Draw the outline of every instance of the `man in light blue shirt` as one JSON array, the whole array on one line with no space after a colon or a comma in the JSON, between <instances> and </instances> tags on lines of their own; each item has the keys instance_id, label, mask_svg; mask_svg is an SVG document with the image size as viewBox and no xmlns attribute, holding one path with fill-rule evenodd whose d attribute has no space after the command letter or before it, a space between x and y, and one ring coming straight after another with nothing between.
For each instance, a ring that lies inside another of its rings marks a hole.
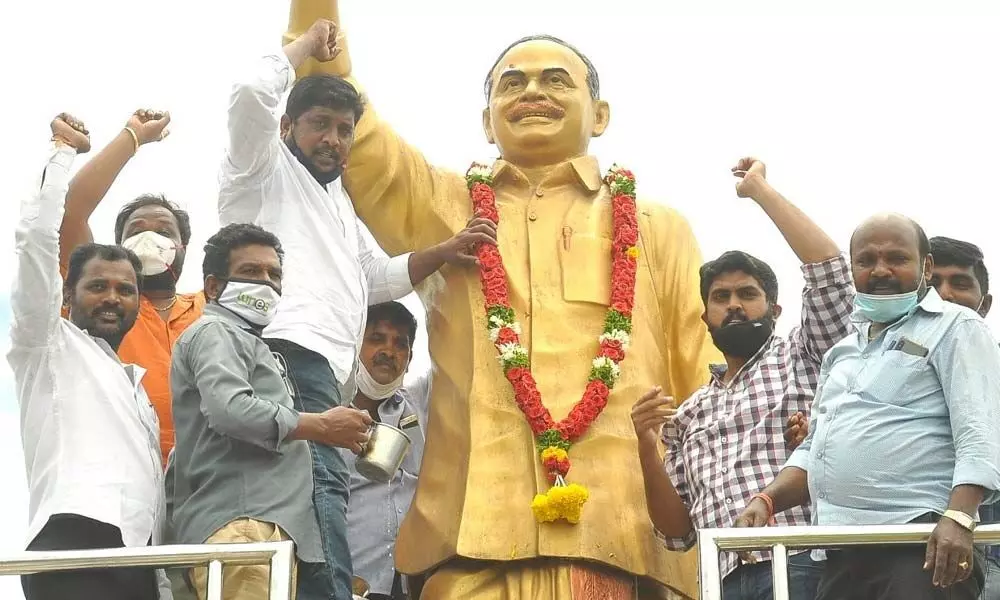
<instances>
[{"instance_id":1,"label":"man in light blue shirt","mask_svg":"<svg viewBox=\"0 0 1000 600\"><path fill-rule=\"evenodd\" d=\"M928 283L934 267L926 235L916 222L898 215L873 216L856 230L851 241L852 272L857 293L854 332L830 350L824 360L808 435L773 482L751 500L736 526L764 526L775 512L812 502L815 525L874 525L938 522L926 549L909 546L846 549L829 552L827 568L819 587L818 600L858 597L909 600L977 597L983 581L983 556L973 548L972 534L979 505L1000 487L1000 403L1000 350L982 319L972 310L944 301Z\"/></svg>"}]
</instances>

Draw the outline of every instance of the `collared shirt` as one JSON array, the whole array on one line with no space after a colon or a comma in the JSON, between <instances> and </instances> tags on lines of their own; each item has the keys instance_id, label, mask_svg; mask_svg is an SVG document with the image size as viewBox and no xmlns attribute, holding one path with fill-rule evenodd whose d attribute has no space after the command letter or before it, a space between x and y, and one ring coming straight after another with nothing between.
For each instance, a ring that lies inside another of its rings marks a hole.
<instances>
[{"instance_id":1,"label":"collared shirt","mask_svg":"<svg viewBox=\"0 0 1000 600\"><path fill-rule=\"evenodd\" d=\"M206 304L204 315L183 333L174 347L171 372L174 418L177 430L177 441L167 473L173 542L199 544L228 522L241 516L277 524L293 539L299 559L309 562L324 562L312 495L311 457L306 440L286 440L300 420L278 364L267 345L246 321L216 304Z\"/></svg>"},{"instance_id":2,"label":"collared shirt","mask_svg":"<svg viewBox=\"0 0 1000 600\"><path fill-rule=\"evenodd\" d=\"M920 304L869 342L870 323L856 317L854 331L826 354L807 437L785 465L806 469L815 525L868 525L901 524L929 512L942 513L947 507L952 489L961 484L979 485L989 491L1000 489L1000 404L1000 350L984 321L971 310L942 300L934 289L929 289Z\"/></svg>"},{"instance_id":3,"label":"collared shirt","mask_svg":"<svg viewBox=\"0 0 1000 600\"><path fill-rule=\"evenodd\" d=\"M169 372L172 348L179 335L202 314L205 303L203 291L192 294L178 294L167 318L162 318L152 303L144 296L140 298L139 314L135 323L118 348L118 356L125 362L137 364L146 369L143 385L156 411L160 426L160 447L162 464L166 465L168 455L174 444L174 429L171 411Z\"/></svg>"},{"instance_id":4,"label":"collared shirt","mask_svg":"<svg viewBox=\"0 0 1000 600\"><path fill-rule=\"evenodd\" d=\"M822 262L802 265L805 285L802 295L801 324L784 339L775 336L726 384L721 380L727 368L724 364L712 366L713 380L680 406L677 415L663 429L663 440L666 447L665 467L679 496L688 508L694 528L714 528L731 527L751 496L761 490L775 477L791 454L784 439L784 428L789 418L797 412L809 413L818 379L823 355L850 331L854 292L847 260L840 256ZM798 507L775 516L779 525L805 525L809 523L808 508ZM696 533L694 529L684 539L662 538L671 550L686 550L696 543ZM739 565L736 553L725 553L721 556L723 577ZM757 560L770 560L770 552L757 552Z\"/></svg>"},{"instance_id":5,"label":"collared shirt","mask_svg":"<svg viewBox=\"0 0 1000 600\"><path fill-rule=\"evenodd\" d=\"M592 490L580 523L571 527L536 523L528 509L534 496L549 489L530 428L515 403L488 332L478 270L447 264L417 287L427 314L428 340L433 372L423 465L412 504L396 542L396 566L403 573L421 573L455 556L504 561L552 556L597 562L668 585L693 598L697 595L695 564L686 555L669 551L655 540L644 499L642 479L630 415L635 400L655 384L678 398L686 398L709 379L705 366L720 359L701 318L704 309L697 282L702 261L697 242L685 218L664 203L638 202L639 253L630 346L606 408L570 451L572 466L568 479ZM532 182L513 164L497 160L494 179L499 216L498 245L507 273L510 300L543 402L556 418L566 416L583 395L609 304L612 237L611 196L596 158L582 155L553 167L541 181ZM343 182L380 246L391 254L434 246L462 230L473 213L463 174L435 166L380 118L369 101L359 125Z\"/></svg>"},{"instance_id":6,"label":"collared shirt","mask_svg":"<svg viewBox=\"0 0 1000 600\"><path fill-rule=\"evenodd\" d=\"M21 420L21 433L29 491L28 541L35 538L53 514L74 513L120 528L125 546L136 547L159 542L164 503L157 417L141 385L144 369L135 365L122 365L106 341L91 336L61 316L63 284L59 268L59 229L63 217L69 170L76 152L63 145L52 152L38 193L23 202L16 234L17 272L11 294L12 316L10 362L14 375Z\"/></svg>"},{"instance_id":7,"label":"collared shirt","mask_svg":"<svg viewBox=\"0 0 1000 600\"><path fill-rule=\"evenodd\" d=\"M219 214L221 224L253 222L280 237L286 255L281 306L264 337L285 339L326 357L338 381L343 384L351 375L365 327L367 306L401 298L412 291L408 268L409 254L390 258L375 255L362 234L353 207L339 179L324 188L310 174L279 138L279 121L274 111L296 75L283 52L265 57L257 66L257 73L234 86L229 111L230 144L221 175Z\"/></svg>"},{"instance_id":8,"label":"collared shirt","mask_svg":"<svg viewBox=\"0 0 1000 600\"><path fill-rule=\"evenodd\" d=\"M424 413L417 400L411 391L404 389L380 403L377 409L378 421L400 428L410 438L411 446L400 468L388 484L373 482L361 476L354 467L356 456L348 450L339 449L350 468L350 497L348 511L348 538L354 573L369 583L371 593L390 595L394 576L394 548L400 524L407 513L415 491L424 447L423 423L420 416Z\"/></svg>"}]
</instances>

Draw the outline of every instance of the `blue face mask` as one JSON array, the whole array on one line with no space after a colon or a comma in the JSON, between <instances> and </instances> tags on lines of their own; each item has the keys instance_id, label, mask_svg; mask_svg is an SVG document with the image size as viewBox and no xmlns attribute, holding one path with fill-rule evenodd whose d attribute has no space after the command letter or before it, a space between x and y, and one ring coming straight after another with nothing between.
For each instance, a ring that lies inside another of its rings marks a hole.
<instances>
[{"instance_id":1,"label":"blue face mask","mask_svg":"<svg viewBox=\"0 0 1000 600\"><path fill-rule=\"evenodd\" d=\"M924 286L920 285L916 290L907 293L888 295L880 295L856 293L855 300L855 310L869 320L876 323L892 323L905 315L918 305L920 297L920 291ZM922 271L919 279L923 279Z\"/></svg>"}]
</instances>

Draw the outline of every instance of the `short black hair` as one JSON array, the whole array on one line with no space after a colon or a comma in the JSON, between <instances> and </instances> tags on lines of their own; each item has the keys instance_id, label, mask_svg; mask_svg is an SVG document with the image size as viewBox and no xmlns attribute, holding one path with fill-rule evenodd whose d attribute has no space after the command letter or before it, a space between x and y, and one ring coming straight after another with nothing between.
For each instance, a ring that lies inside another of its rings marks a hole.
<instances>
[{"instance_id":1,"label":"short black hair","mask_svg":"<svg viewBox=\"0 0 1000 600\"><path fill-rule=\"evenodd\" d=\"M600 85L598 72L591 60L576 47L561 39L547 34L539 34L524 37L512 43L501 52L489 70L484 85L484 90L487 101L490 100L493 81L493 72L504 56L513 48L525 42L540 40L552 42L561 45L575 53L584 63L587 69L587 76L586 80L591 97L595 100L600 99Z\"/></svg>"},{"instance_id":2,"label":"short black hair","mask_svg":"<svg viewBox=\"0 0 1000 600\"><path fill-rule=\"evenodd\" d=\"M123 206L116 217L115 228L115 239L118 244L122 243L126 223L133 213L140 208L153 205L163 207L172 213L177 222L182 245L186 246L190 242L191 232L190 217L188 213L160 194L143 194Z\"/></svg>"},{"instance_id":3,"label":"short black hair","mask_svg":"<svg viewBox=\"0 0 1000 600\"><path fill-rule=\"evenodd\" d=\"M989 280L988 271L984 263L984 256L982 250L976 245L968 242L942 236L935 236L929 240L930 252L933 256L935 265L944 266L954 266L966 268L971 267L974 275L979 283L983 295L987 295L989 288Z\"/></svg>"},{"instance_id":4,"label":"short black hair","mask_svg":"<svg viewBox=\"0 0 1000 600\"><path fill-rule=\"evenodd\" d=\"M204 257L202 267L204 279L210 275L226 280L229 276L231 251L251 245L258 245L271 247L276 251L279 262L283 262L284 253L280 241L276 235L256 225L249 223L233 223L225 226L209 238L204 248Z\"/></svg>"},{"instance_id":5,"label":"short black hair","mask_svg":"<svg viewBox=\"0 0 1000 600\"><path fill-rule=\"evenodd\" d=\"M64 287L70 291L74 290L82 277L83 271L86 265L90 260L95 259L106 261L126 261L130 262L136 274L137 288L141 293L142 285L142 263L136 254L129 250L117 245L111 245L92 243L86 243L78 246L73 250L69 258L66 276L64 282Z\"/></svg>"},{"instance_id":6,"label":"short black hair","mask_svg":"<svg viewBox=\"0 0 1000 600\"><path fill-rule=\"evenodd\" d=\"M919 258L922 259L931 253L930 244L929 240L923 228L916 221L909 217L902 215L895 215L906 220L913 227L917 237ZM851 235L849 246L849 251L853 256L853 249L857 228Z\"/></svg>"},{"instance_id":7,"label":"short black hair","mask_svg":"<svg viewBox=\"0 0 1000 600\"><path fill-rule=\"evenodd\" d=\"M306 76L296 82L288 96L285 113L293 121L313 107L324 107L336 110L352 110L355 124L360 120L364 110L364 104L360 95L351 83L340 77L324 74Z\"/></svg>"},{"instance_id":8,"label":"short black hair","mask_svg":"<svg viewBox=\"0 0 1000 600\"><path fill-rule=\"evenodd\" d=\"M700 269L700 289L703 302L707 307L709 291L714 281L721 275L733 272L742 272L754 277L765 292L765 297L769 303L776 304L778 295L778 282L775 273L768 264L747 253L740 251L727 251L716 259L705 263Z\"/></svg>"},{"instance_id":9,"label":"short black hair","mask_svg":"<svg viewBox=\"0 0 1000 600\"><path fill-rule=\"evenodd\" d=\"M412 352L417 330L417 322L414 316L401 302L391 301L369 306L367 316L367 326L372 326L380 322L386 322L400 330L406 331L409 339L410 349Z\"/></svg>"}]
</instances>

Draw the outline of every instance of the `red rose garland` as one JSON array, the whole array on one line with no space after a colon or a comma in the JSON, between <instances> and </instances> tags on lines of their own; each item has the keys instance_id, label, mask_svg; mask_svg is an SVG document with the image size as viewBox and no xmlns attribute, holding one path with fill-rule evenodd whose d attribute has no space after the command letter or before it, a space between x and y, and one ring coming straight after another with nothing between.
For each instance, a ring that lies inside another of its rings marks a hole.
<instances>
[{"instance_id":1,"label":"red rose garland","mask_svg":"<svg viewBox=\"0 0 1000 600\"><path fill-rule=\"evenodd\" d=\"M504 372L514 391L515 402L525 416L538 444L541 461L553 486L546 494L536 495L531 506L537 520L547 522L563 519L572 523L579 521L583 504L588 498L587 489L578 484L567 484L564 479L570 468L568 452L573 442L584 434L606 406L610 392L620 374L619 363L624 359L630 340L638 251L638 233L634 175L628 170L613 165L605 178L612 195L613 240L610 306L606 315L603 332L599 337L599 351L592 364L588 383L581 399L558 424L543 404L530 368L527 353L519 341L520 328L509 303L507 275L497 246L484 244L476 247L490 335L497 349ZM496 205L491 168L475 162L465 174L475 212L499 225L499 215Z\"/></svg>"}]
</instances>

